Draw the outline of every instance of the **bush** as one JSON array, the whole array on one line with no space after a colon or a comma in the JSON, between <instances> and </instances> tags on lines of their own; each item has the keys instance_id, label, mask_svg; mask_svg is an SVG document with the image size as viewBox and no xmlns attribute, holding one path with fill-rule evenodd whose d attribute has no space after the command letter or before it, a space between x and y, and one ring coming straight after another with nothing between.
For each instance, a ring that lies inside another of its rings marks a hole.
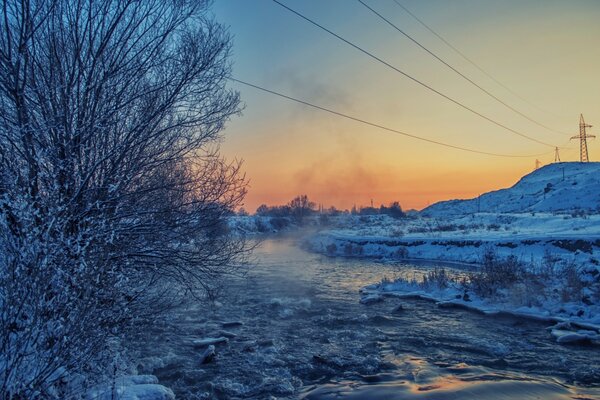
<instances>
[{"instance_id":1,"label":"bush","mask_svg":"<svg viewBox=\"0 0 600 400\"><path fill-rule=\"evenodd\" d=\"M452 278L449 276L444 268L437 268L437 267L433 270L428 272L423 278L423 285L426 287L433 287L441 289L447 288L451 282L453 282Z\"/></svg>"},{"instance_id":2,"label":"bush","mask_svg":"<svg viewBox=\"0 0 600 400\"><path fill-rule=\"evenodd\" d=\"M482 266L481 271L469 274L469 280L472 290L477 294L483 297L490 297L496 295L498 290L510 287L517 282L523 279L525 272L524 265L516 257L512 255L505 259L499 259L494 250L488 248L484 253L482 261Z\"/></svg>"},{"instance_id":3,"label":"bush","mask_svg":"<svg viewBox=\"0 0 600 400\"><path fill-rule=\"evenodd\" d=\"M273 228L278 231L282 230L288 227L291 223L289 218L281 217L273 217L270 219L270 223Z\"/></svg>"},{"instance_id":4,"label":"bush","mask_svg":"<svg viewBox=\"0 0 600 400\"><path fill-rule=\"evenodd\" d=\"M586 286L586 284L582 279L580 274L575 264L570 262L569 264L565 265L562 272L563 283L561 293L561 297L563 301L579 301L582 299L583 291Z\"/></svg>"}]
</instances>

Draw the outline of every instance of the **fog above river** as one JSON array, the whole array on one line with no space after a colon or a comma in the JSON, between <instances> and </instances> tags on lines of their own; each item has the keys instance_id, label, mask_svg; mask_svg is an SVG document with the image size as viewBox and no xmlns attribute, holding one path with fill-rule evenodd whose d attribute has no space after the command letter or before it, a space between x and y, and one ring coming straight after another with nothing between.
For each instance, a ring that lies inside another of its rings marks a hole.
<instances>
[{"instance_id":1,"label":"fog above river","mask_svg":"<svg viewBox=\"0 0 600 400\"><path fill-rule=\"evenodd\" d=\"M301 235L263 240L255 252L253 265L246 278L231 280L221 304L212 309L201 306L190 306L173 317L176 323L152 334L153 339L144 346L140 372L153 373L184 398L209 398L222 399L245 398L287 398L332 399L342 397L352 399L502 399L506 398L539 399L593 398L600 395L599 389L588 386L599 381L600 352L590 347L558 345L550 336L544 323L508 317L489 317L461 310L440 309L432 302L388 298L383 302L367 306L359 304L359 289L368 284L399 274L422 274L435 266L330 258L306 252L301 247ZM198 362L203 349L193 346L193 339L228 336L228 343L216 345L216 360L212 363L203 365Z\"/></svg>"}]
</instances>

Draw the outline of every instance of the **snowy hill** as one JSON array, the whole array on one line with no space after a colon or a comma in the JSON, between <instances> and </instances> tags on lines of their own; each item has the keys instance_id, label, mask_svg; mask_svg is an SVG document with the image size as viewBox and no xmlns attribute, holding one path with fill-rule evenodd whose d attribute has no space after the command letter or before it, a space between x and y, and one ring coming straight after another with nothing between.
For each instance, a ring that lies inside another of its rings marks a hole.
<instances>
[{"instance_id":1,"label":"snowy hill","mask_svg":"<svg viewBox=\"0 0 600 400\"><path fill-rule=\"evenodd\" d=\"M463 200L454 200L438 202L420 212L425 216L438 217L469 214L478 212L487 213L555 212L553 211L570 212L577 210L596 211L600 210L600 162L587 163L573 162L566 162L547 165L525 176L512 187L482 194L479 198Z\"/></svg>"}]
</instances>

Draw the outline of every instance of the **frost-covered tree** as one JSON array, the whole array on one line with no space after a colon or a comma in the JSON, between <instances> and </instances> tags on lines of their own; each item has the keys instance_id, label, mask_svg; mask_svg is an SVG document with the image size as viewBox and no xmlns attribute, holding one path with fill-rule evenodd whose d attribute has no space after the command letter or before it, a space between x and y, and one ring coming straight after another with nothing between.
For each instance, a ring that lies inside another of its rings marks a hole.
<instances>
[{"instance_id":1,"label":"frost-covered tree","mask_svg":"<svg viewBox=\"0 0 600 400\"><path fill-rule=\"evenodd\" d=\"M121 338L190 294L210 294L223 275L235 271L246 249L243 243L226 235L222 218L241 204L246 184L238 163L228 163L218 154L218 139L227 119L240 110L238 94L228 89L230 39L226 31L208 15L206 0L4 0L0 18L0 390L3 398L68 398L75 382L80 385L100 371L108 371Z\"/></svg>"}]
</instances>

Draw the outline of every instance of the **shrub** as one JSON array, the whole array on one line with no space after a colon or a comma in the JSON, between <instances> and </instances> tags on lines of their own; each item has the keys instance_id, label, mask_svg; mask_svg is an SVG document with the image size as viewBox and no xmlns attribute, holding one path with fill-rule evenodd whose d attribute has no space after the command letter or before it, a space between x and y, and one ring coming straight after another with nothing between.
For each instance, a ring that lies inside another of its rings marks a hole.
<instances>
[{"instance_id":1,"label":"shrub","mask_svg":"<svg viewBox=\"0 0 600 400\"><path fill-rule=\"evenodd\" d=\"M453 279L449 276L444 268L437 268L437 267L433 270L428 272L423 278L423 286L428 287L434 287L442 289L447 288L452 281L453 283Z\"/></svg>"},{"instance_id":2,"label":"shrub","mask_svg":"<svg viewBox=\"0 0 600 400\"><path fill-rule=\"evenodd\" d=\"M282 230L286 228L290 225L291 222L289 218L281 217L273 217L271 218L270 219L270 223L273 228L278 231Z\"/></svg>"},{"instance_id":3,"label":"shrub","mask_svg":"<svg viewBox=\"0 0 600 400\"><path fill-rule=\"evenodd\" d=\"M499 289L508 288L522 279L525 273L525 269L523 264L516 257L512 255L505 259L499 259L496 252L489 247L484 253L482 261L482 266L481 271L469 274L469 279L471 287L475 293L484 297L488 297L496 295Z\"/></svg>"},{"instance_id":4,"label":"shrub","mask_svg":"<svg viewBox=\"0 0 600 400\"><path fill-rule=\"evenodd\" d=\"M577 301L581 300L583 294L583 290L586 286L586 284L582 279L578 270L575 264L571 262L565 265L561 272L562 280L563 283L561 293L561 297L563 301Z\"/></svg>"}]
</instances>

